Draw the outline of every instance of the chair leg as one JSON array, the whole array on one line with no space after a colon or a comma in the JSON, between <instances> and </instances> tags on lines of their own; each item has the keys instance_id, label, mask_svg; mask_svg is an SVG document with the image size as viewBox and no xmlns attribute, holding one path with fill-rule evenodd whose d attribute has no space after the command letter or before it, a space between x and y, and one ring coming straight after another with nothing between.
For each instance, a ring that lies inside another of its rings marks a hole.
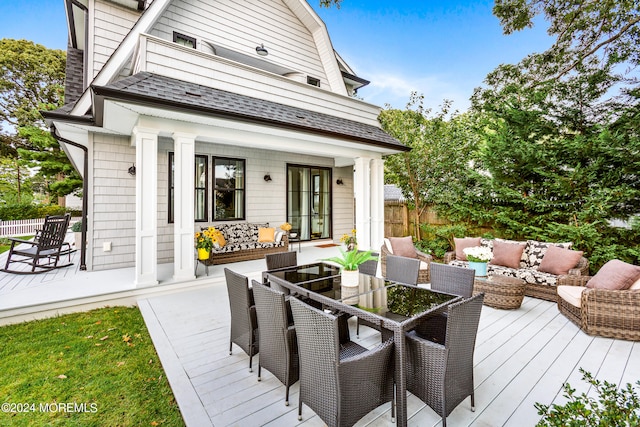
<instances>
[{"instance_id":1,"label":"chair leg","mask_svg":"<svg viewBox=\"0 0 640 427\"><path fill-rule=\"evenodd\" d=\"M252 360L253 356L250 356L249 363L249 372L253 372L252 369Z\"/></svg>"},{"instance_id":2,"label":"chair leg","mask_svg":"<svg viewBox=\"0 0 640 427\"><path fill-rule=\"evenodd\" d=\"M230 342L229 351L229 355L233 354L232 353L232 348L233 344L231 340Z\"/></svg>"},{"instance_id":3,"label":"chair leg","mask_svg":"<svg viewBox=\"0 0 640 427\"><path fill-rule=\"evenodd\" d=\"M290 385L288 384L286 385L285 402L285 406L289 406L289 391Z\"/></svg>"},{"instance_id":4,"label":"chair leg","mask_svg":"<svg viewBox=\"0 0 640 427\"><path fill-rule=\"evenodd\" d=\"M475 412L475 404L474 393L473 393L470 395L471 399L471 411L474 412Z\"/></svg>"},{"instance_id":5,"label":"chair leg","mask_svg":"<svg viewBox=\"0 0 640 427\"><path fill-rule=\"evenodd\" d=\"M259 362L258 367L258 380L260 383L261 379L261 365Z\"/></svg>"},{"instance_id":6,"label":"chair leg","mask_svg":"<svg viewBox=\"0 0 640 427\"><path fill-rule=\"evenodd\" d=\"M298 420L301 421L302 421L302 405L303 405L302 401L302 397L300 391L299 394L299 398L298 415Z\"/></svg>"}]
</instances>

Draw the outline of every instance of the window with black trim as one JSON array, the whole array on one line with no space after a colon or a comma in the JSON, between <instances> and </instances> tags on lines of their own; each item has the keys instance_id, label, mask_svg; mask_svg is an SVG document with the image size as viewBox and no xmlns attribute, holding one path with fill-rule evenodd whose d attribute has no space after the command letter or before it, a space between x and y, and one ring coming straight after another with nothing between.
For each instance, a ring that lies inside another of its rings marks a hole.
<instances>
[{"instance_id":1,"label":"window with black trim","mask_svg":"<svg viewBox=\"0 0 640 427\"><path fill-rule=\"evenodd\" d=\"M208 156L204 155L195 155L195 183L194 218L196 222L208 222L208 185L209 181L208 176ZM169 190L168 223L174 223L174 194L175 170L174 153L169 151L169 169L168 178Z\"/></svg>"},{"instance_id":2,"label":"window with black trim","mask_svg":"<svg viewBox=\"0 0 640 427\"><path fill-rule=\"evenodd\" d=\"M196 39L193 37L188 36L174 31L173 34L173 42L184 46L190 47L195 49L196 47Z\"/></svg>"},{"instance_id":3,"label":"window with black trim","mask_svg":"<svg viewBox=\"0 0 640 427\"><path fill-rule=\"evenodd\" d=\"M213 169L213 220L217 221L224 220L238 220L245 219L245 160L241 159L225 158L218 157L212 159Z\"/></svg>"}]
</instances>

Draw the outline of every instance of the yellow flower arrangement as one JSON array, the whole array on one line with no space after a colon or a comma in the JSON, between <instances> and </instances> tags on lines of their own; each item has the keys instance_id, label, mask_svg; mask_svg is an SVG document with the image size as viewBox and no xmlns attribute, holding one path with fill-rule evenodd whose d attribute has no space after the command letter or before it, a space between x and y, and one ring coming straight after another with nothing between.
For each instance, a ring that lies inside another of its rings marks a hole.
<instances>
[{"instance_id":1,"label":"yellow flower arrangement","mask_svg":"<svg viewBox=\"0 0 640 427\"><path fill-rule=\"evenodd\" d=\"M348 247L351 246L355 247L357 244L356 233L356 229L351 230L351 235L347 234L343 234L343 235L340 240L343 243Z\"/></svg>"},{"instance_id":2,"label":"yellow flower arrangement","mask_svg":"<svg viewBox=\"0 0 640 427\"><path fill-rule=\"evenodd\" d=\"M196 249L205 249L210 252L213 247L215 243L223 247L225 243L224 238L221 232L213 227L209 227L201 232L196 232L195 235Z\"/></svg>"},{"instance_id":3,"label":"yellow flower arrangement","mask_svg":"<svg viewBox=\"0 0 640 427\"><path fill-rule=\"evenodd\" d=\"M280 226L280 227L282 230L287 232L291 230L292 226L290 223L286 222L281 225Z\"/></svg>"}]
</instances>

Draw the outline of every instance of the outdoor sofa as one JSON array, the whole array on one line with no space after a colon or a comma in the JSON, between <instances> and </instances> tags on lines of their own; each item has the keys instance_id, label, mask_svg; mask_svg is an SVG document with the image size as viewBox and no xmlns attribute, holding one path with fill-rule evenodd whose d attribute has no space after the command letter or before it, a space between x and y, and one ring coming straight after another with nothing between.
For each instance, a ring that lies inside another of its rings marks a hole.
<instances>
[{"instance_id":1,"label":"outdoor sofa","mask_svg":"<svg viewBox=\"0 0 640 427\"><path fill-rule=\"evenodd\" d=\"M268 254L283 252L288 251L289 247L288 235L284 232L270 227L268 223L256 223L243 222L239 223L226 223L215 225L215 228L221 232L226 242L223 246L214 247L210 253L209 259L199 261L206 265L213 265L257 259L262 259ZM272 232L273 240L265 239L264 236L270 236Z\"/></svg>"},{"instance_id":2,"label":"outdoor sofa","mask_svg":"<svg viewBox=\"0 0 640 427\"><path fill-rule=\"evenodd\" d=\"M557 302L557 295L556 288L559 277L566 275L571 276L584 276L589 274L589 263L580 251L571 250L572 242L563 243L541 242L532 240L522 241L515 241L499 239L469 238L455 238L455 250L445 253L444 263L467 268L469 264L464 255L463 249L467 247L480 246L486 246L492 248L493 258L488 265L488 274L520 278L526 282L525 295L550 301Z\"/></svg>"}]
</instances>

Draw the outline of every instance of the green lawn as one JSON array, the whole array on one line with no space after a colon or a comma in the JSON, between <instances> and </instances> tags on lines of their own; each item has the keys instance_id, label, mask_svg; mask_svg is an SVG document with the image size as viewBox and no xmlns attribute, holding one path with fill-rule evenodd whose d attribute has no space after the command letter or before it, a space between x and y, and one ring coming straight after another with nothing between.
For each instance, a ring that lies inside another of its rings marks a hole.
<instances>
[{"instance_id":1,"label":"green lawn","mask_svg":"<svg viewBox=\"0 0 640 427\"><path fill-rule=\"evenodd\" d=\"M0 254L1 254L9 250L11 245L11 241L7 238L0 238ZM16 237L19 239L25 240L29 240L35 236L31 235L30 236L26 236Z\"/></svg>"},{"instance_id":2,"label":"green lawn","mask_svg":"<svg viewBox=\"0 0 640 427\"><path fill-rule=\"evenodd\" d=\"M53 318L0 327L0 425L36 426L184 426L183 421L142 317L137 307L113 307Z\"/></svg>"}]
</instances>

